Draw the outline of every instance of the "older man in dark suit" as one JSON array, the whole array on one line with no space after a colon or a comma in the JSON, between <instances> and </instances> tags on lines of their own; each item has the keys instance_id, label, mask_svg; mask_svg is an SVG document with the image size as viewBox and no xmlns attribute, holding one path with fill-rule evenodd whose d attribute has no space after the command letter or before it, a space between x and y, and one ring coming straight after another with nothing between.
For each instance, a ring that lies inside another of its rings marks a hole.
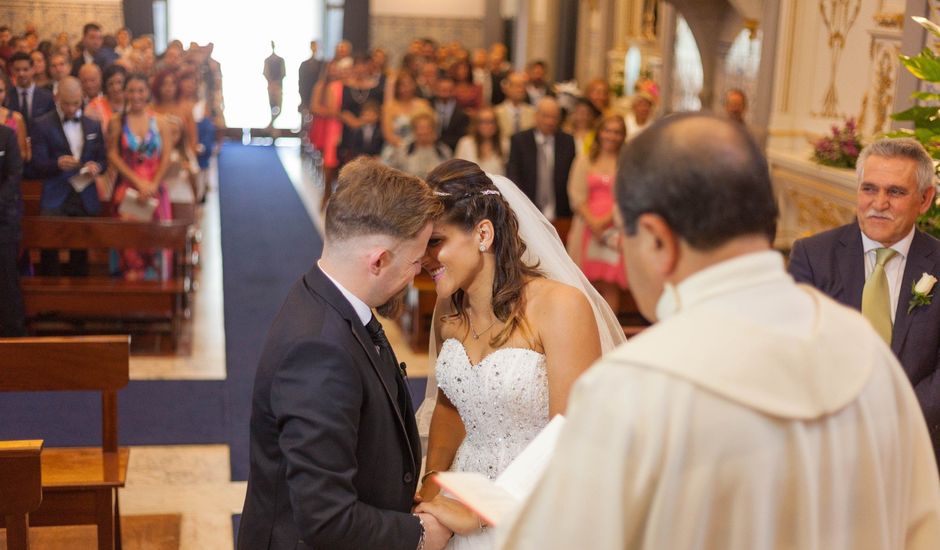
<instances>
[{"instance_id":1,"label":"older man in dark suit","mask_svg":"<svg viewBox=\"0 0 940 550\"><path fill-rule=\"evenodd\" d=\"M40 202L40 215L59 216L93 216L99 213L100 205L94 179L106 167L106 153L100 124L82 113L82 90L79 81L73 77L66 77L60 82L55 109L36 119L30 129L32 148L31 165L37 176L43 179L43 187ZM81 250L72 250L67 275L87 275L87 253ZM57 252L43 251L42 273L53 276L60 274Z\"/></svg>"},{"instance_id":2,"label":"older man in dark suit","mask_svg":"<svg viewBox=\"0 0 940 550\"><path fill-rule=\"evenodd\" d=\"M24 319L24 308L18 273L17 260L20 238L20 221L21 213L20 182L23 165L15 132L4 125L0 125L0 337L25 336Z\"/></svg>"},{"instance_id":3,"label":"older man in dark suit","mask_svg":"<svg viewBox=\"0 0 940 550\"><path fill-rule=\"evenodd\" d=\"M861 310L892 349L907 373L923 409L936 453L940 457L940 300L933 300L937 292L933 285L940 274L940 242L914 227L917 217L928 209L935 196L933 161L921 145L913 139L882 139L868 146L858 159L857 222L794 242L789 270L797 281L809 283L845 305Z\"/></svg>"},{"instance_id":4,"label":"older man in dark suit","mask_svg":"<svg viewBox=\"0 0 940 550\"><path fill-rule=\"evenodd\" d=\"M457 142L466 135L469 125L469 117L457 104L454 94L454 80L448 76L440 76L434 86L434 95L432 107L436 113L439 141L448 146L452 151L456 150Z\"/></svg>"},{"instance_id":5,"label":"older man in dark suit","mask_svg":"<svg viewBox=\"0 0 940 550\"><path fill-rule=\"evenodd\" d=\"M419 270L440 204L424 182L365 158L350 162L340 174L338 190L327 206L325 242L321 259L290 291L269 332L255 379L251 421L250 470L247 493L236 548L247 550L349 549L440 550L451 534L431 516L411 513L421 462L421 445L404 375L372 309L388 314Z\"/></svg>"},{"instance_id":6,"label":"older man in dark suit","mask_svg":"<svg viewBox=\"0 0 940 550\"><path fill-rule=\"evenodd\" d=\"M572 214L567 193L567 185L570 169L575 156L575 144L572 136L559 130L561 114L559 105L554 98L546 97L538 102L535 117L535 127L518 133L512 136L510 144L510 154L507 166L507 175L536 205L548 219L553 221L562 218L570 218Z\"/></svg>"}]
</instances>

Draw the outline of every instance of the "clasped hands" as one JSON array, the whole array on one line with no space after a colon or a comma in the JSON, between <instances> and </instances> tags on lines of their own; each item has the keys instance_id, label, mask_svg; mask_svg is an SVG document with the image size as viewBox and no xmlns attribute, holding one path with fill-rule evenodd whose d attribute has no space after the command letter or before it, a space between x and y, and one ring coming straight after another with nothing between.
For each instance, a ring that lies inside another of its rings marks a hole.
<instances>
[{"instance_id":1,"label":"clasped hands","mask_svg":"<svg viewBox=\"0 0 940 550\"><path fill-rule=\"evenodd\" d=\"M89 161L82 165L79 159L71 155L64 155L57 158L57 166L62 170L67 171L76 170L80 168L86 173L94 177L101 173L101 167L97 162Z\"/></svg>"},{"instance_id":2,"label":"clasped hands","mask_svg":"<svg viewBox=\"0 0 940 550\"><path fill-rule=\"evenodd\" d=\"M436 484L429 480L416 495L414 500L416 505L414 509L415 513L433 516L435 520L455 534L462 535L469 535L484 529L486 525L481 518L466 506L454 499L439 494L439 489Z\"/></svg>"}]
</instances>

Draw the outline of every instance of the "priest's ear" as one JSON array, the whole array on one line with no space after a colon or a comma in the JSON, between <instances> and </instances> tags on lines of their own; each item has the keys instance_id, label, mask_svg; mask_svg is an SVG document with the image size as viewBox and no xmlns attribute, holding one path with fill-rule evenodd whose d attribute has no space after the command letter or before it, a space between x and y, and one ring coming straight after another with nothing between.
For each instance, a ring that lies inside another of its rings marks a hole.
<instances>
[{"instance_id":1,"label":"priest's ear","mask_svg":"<svg viewBox=\"0 0 940 550\"><path fill-rule=\"evenodd\" d=\"M662 216L654 213L644 213L637 218L636 227L636 246L643 259L647 269L664 279L668 279L675 271L679 260L680 250L679 237L673 230Z\"/></svg>"}]
</instances>

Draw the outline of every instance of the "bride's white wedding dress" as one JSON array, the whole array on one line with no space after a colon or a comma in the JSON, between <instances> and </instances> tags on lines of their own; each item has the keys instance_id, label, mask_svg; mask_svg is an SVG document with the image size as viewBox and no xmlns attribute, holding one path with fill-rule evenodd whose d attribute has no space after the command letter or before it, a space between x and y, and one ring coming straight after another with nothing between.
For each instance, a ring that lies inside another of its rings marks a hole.
<instances>
[{"instance_id":1,"label":"bride's white wedding dress","mask_svg":"<svg viewBox=\"0 0 940 550\"><path fill-rule=\"evenodd\" d=\"M503 348L490 353L476 365L472 364L462 343L452 337L443 342L435 367L438 387L442 389L459 413L465 427L466 435L456 454L451 469L455 471L469 471L481 473L494 480L549 422L549 400L545 356L531 349L519 348ZM458 550L491 550L495 548L495 540L490 529L467 537L453 536L447 548Z\"/></svg>"}]
</instances>

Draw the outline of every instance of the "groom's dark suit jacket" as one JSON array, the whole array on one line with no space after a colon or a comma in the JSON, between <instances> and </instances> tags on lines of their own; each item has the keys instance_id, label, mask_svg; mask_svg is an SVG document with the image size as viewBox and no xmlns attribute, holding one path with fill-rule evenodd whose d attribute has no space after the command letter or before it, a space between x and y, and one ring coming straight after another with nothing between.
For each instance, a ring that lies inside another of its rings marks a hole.
<instances>
[{"instance_id":1,"label":"groom's dark suit jacket","mask_svg":"<svg viewBox=\"0 0 940 550\"><path fill-rule=\"evenodd\" d=\"M915 229L901 282L892 337L891 348L904 368L914 388L924 413L934 446L935 454L940 458L940 349L940 284L933 291L934 298L930 305L916 307L908 314L912 285L925 273L940 277L940 241ZM859 227L856 222L795 242L790 257L789 271L797 281L810 284L836 300L857 310L861 310L862 294L865 281L864 251Z\"/></svg>"},{"instance_id":2,"label":"groom's dark suit jacket","mask_svg":"<svg viewBox=\"0 0 940 550\"><path fill-rule=\"evenodd\" d=\"M413 410L399 411L395 365L381 363L373 342L350 303L316 265L293 286L269 332L256 375L251 416L250 469L247 494L236 547L244 550L275 549L392 549L415 550L420 536L419 520L410 514L421 461L421 451Z\"/></svg>"}]
</instances>

